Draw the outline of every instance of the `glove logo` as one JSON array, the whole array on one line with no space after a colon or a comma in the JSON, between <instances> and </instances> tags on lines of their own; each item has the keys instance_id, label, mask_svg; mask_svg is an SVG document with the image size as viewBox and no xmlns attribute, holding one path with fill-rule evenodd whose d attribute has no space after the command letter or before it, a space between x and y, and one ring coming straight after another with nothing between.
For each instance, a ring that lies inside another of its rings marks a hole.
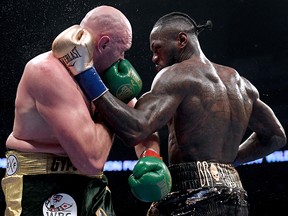
<instances>
[{"instance_id":1,"label":"glove logo","mask_svg":"<svg viewBox=\"0 0 288 216\"><path fill-rule=\"evenodd\" d=\"M75 59L82 57L75 46L70 52L63 56L57 59L64 65L66 65L69 67L75 66L74 65L76 61L75 60L73 64L68 64Z\"/></svg>"},{"instance_id":2,"label":"glove logo","mask_svg":"<svg viewBox=\"0 0 288 216\"><path fill-rule=\"evenodd\" d=\"M69 64L68 67L74 67L74 66L76 62L75 60L74 62Z\"/></svg>"},{"instance_id":3,"label":"glove logo","mask_svg":"<svg viewBox=\"0 0 288 216\"><path fill-rule=\"evenodd\" d=\"M116 93L116 97L122 100L126 98L130 98L132 94L133 95L134 94L132 86L128 84L126 84L121 86L117 89Z\"/></svg>"},{"instance_id":4,"label":"glove logo","mask_svg":"<svg viewBox=\"0 0 288 216\"><path fill-rule=\"evenodd\" d=\"M142 81L139 75L128 60L124 59L116 62L109 68L105 71L103 78L103 80L105 84L108 88L111 93L119 99L127 103L132 99L137 96L140 92L142 87Z\"/></svg>"},{"instance_id":5,"label":"glove logo","mask_svg":"<svg viewBox=\"0 0 288 216\"><path fill-rule=\"evenodd\" d=\"M157 183L157 185L160 189L161 193L161 197L163 197L167 195L170 191L171 186L170 184L172 183L168 182L166 182L168 181L164 178L162 182Z\"/></svg>"}]
</instances>

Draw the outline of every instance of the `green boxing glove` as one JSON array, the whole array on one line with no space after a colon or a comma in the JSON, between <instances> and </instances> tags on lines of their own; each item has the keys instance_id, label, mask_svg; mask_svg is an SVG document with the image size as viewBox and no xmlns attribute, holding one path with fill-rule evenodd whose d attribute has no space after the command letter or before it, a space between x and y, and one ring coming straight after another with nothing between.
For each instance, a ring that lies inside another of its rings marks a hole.
<instances>
[{"instance_id":1,"label":"green boxing glove","mask_svg":"<svg viewBox=\"0 0 288 216\"><path fill-rule=\"evenodd\" d=\"M106 70L103 76L103 81L113 95L124 102L127 103L130 101L139 94L142 88L142 81L139 75L129 61L125 59L124 59L114 63L111 67Z\"/></svg>"},{"instance_id":2,"label":"green boxing glove","mask_svg":"<svg viewBox=\"0 0 288 216\"><path fill-rule=\"evenodd\" d=\"M135 197L141 201L146 202L151 202L158 201L165 197L171 190L172 185L172 181L170 173L168 168L165 164L162 159L154 150L149 149L144 152L139 160L136 164L133 170L133 173L129 176L128 181L132 192Z\"/></svg>"}]
</instances>

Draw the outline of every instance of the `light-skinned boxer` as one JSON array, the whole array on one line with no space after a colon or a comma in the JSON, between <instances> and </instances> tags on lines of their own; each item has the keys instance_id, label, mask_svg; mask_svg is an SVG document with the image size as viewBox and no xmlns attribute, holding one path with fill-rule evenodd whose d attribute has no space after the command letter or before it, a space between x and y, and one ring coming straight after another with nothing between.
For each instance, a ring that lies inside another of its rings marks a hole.
<instances>
[{"instance_id":1,"label":"light-skinned boxer","mask_svg":"<svg viewBox=\"0 0 288 216\"><path fill-rule=\"evenodd\" d=\"M5 175L1 183L5 195L6 207L5 216L58 215L82 216L99 215L115 215L107 179L102 171L113 143L114 135L104 123L97 113L97 107L86 98L86 92L82 91L70 69L65 67L67 62L78 68L96 68L98 73L105 79L109 88L122 100L132 108L136 101L135 97L141 89L142 82L139 76L128 60L124 60L124 53L132 46L132 29L130 23L123 13L113 7L103 5L95 8L88 12L80 24L72 27L71 29L77 29L77 35L69 34L65 35L65 43L62 48L68 52L62 54L60 58L55 57L51 51L38 55L27 63L17 89L15 105L15 116L13 130L6 142L7 151L6 155L8 163ZM159 149L158 136L154 134L140 147L146 149L145 143L150 148ZM117 87L126 83L126 90ZM118 81L120 72L125 78Z\"/></svg>"}]
</instances>

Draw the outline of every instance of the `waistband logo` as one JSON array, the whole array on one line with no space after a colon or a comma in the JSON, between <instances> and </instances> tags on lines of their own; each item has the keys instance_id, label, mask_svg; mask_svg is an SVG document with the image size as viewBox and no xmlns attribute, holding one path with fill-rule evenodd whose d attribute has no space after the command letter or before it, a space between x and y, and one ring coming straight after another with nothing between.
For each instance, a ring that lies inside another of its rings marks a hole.
<instances>
[{"instance_id":1,"label":"waistband logo","mask_svg":"<svg viewBox=\"0 0 288 216\"><path fill-rule=\"evenodd\" d=\"M75 171L77 170L73 165L68 157L54 157L50 168L52 172L70 171Z\"/></svg>"},{"instance_id":2,"label":"waistband logo","mask_svg":"<svg viewBox=\"0 0 288 216\"><path fill-rule=\"evenodd\" d=\"M70 195L63 193L57 193L59 194L54 194L45 201L43 205L43 215L46 216L77 216L77 206L75 201Z\"/></svg>"},{"instance_id":3,"label":"waistband logo","mask_svg":"<svg viewBox=\"0 0 288 216\"><path fill-rule=\"evenodd\" d=\"M7 176L11 176L11 175L15 174L18 169L18 161L16 156L12 154L13 155L9 155L7 159L7 165L6 172Z\"/></svg>"},{"instance_id":4,"label":"waistband logo","mask_svg":"<svg viewBox=\"0 0 288 216\"><path fill-rule=\"evenodd\" d=\"M235 169L228 166L223 165L215 163L208 163L205 161L202 162L198 161L197 163L197 167L200 181L201 187L208 186L220 186L225 185L232 188L238 187L242 187L242 186L238 173Z\"/></svg>"}]
</instances>

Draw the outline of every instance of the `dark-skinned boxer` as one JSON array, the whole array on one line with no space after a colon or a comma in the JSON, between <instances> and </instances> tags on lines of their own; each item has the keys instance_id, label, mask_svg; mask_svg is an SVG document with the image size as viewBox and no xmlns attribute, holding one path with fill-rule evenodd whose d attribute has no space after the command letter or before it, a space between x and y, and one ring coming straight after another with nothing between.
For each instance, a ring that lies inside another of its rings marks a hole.
<instances>
[{"instance_id":1,"label":"dark-skinned boxer","mask_svg":"<svg viewBox=\"0 0 288 216\"><path fill-rule=\"evenodd\" d=\"M199 25L185 13L173 12L160 18L154 25L150 34L150 47L153 54L152 60L155 64L158 73L152 82L151 90L141 96L133 109L116 98L97 81L99 89L103 89L103 94L93 102L98 108L100 113L110 124L127 145L134 146L167 124L169 129L168 149L169 157L169 168L172 178L172 191L160 201L152 204L147 215L210 215L248 215L247 193L243 187L235 166L243 163L261 158L285 146L286 142L286 134L281 124L270 107L259 98L259 93L253 84L243 77L233 68L211 62L202 51L199 43L198 36L201 31L212 26L210 21L203 25ZM252 134L246 140L242 141L247 128L252 129ZM121 120L125 118L125 125Z\"/></svg>"}]
</instances>

